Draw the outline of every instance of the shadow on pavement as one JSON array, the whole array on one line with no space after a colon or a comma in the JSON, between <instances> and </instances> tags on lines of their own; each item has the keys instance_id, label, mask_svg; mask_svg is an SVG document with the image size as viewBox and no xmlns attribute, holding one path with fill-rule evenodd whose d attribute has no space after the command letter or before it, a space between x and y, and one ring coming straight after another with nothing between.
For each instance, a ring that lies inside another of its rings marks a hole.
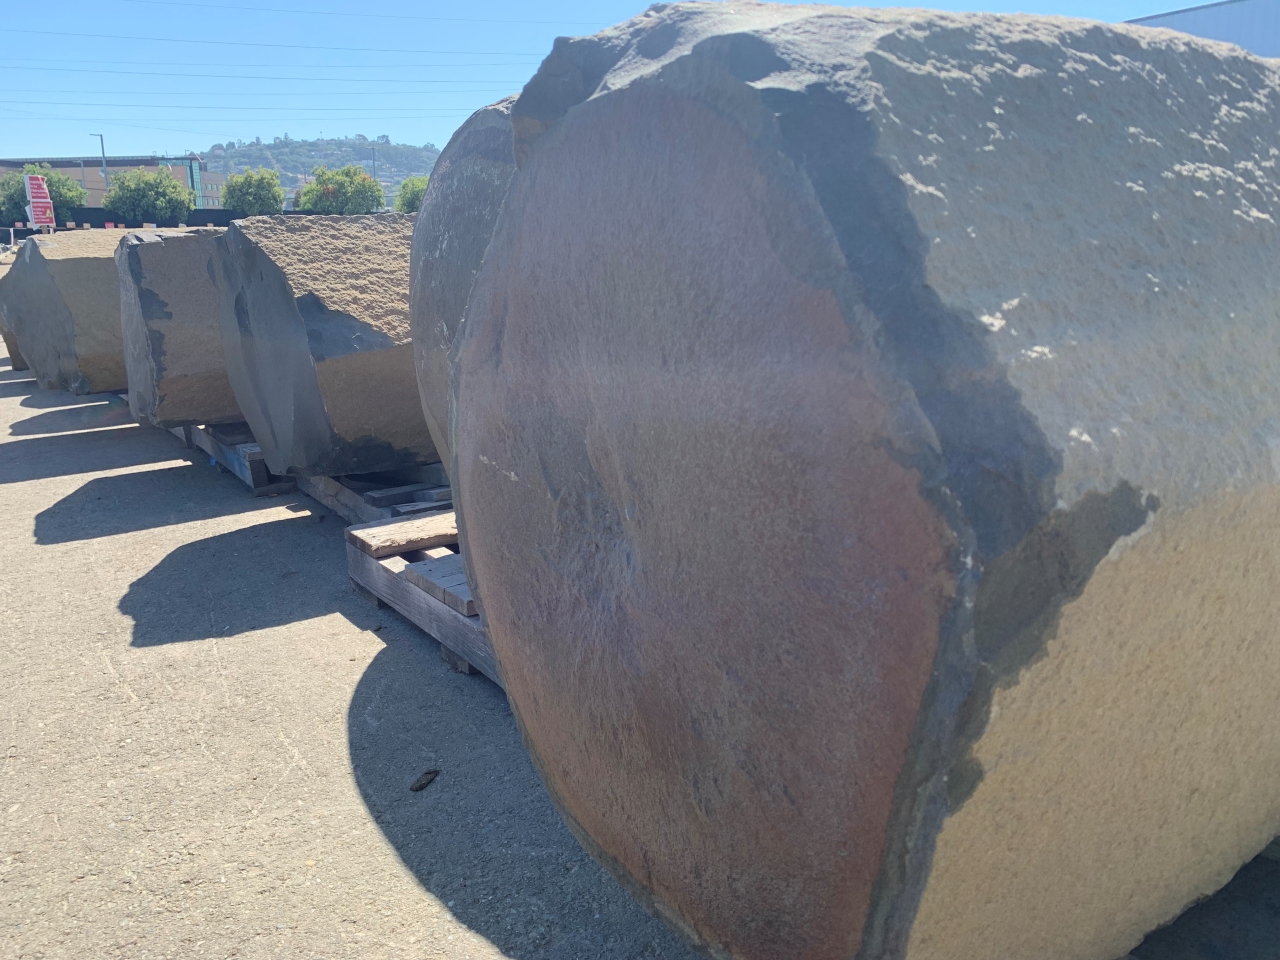
<instances>
[{"instance_id":1,"label":"shadow on pavement","mask_svg":"<svg viewBox=\"0 0 1280 960\"><path fill-rule=\"evenodd\" d=\"M367 806L406 866L458 919L515 960L575 960L581 958L692 960L694 955L662 923L646 914L580 847L556 814L524 749L502 690L480 676L455 675L438 657L438 645L424 637L399 639L399 630L382 635L388 644L374 659L360 681L348 712L348 739L355 779ZM440 769L438 778L419 793L408 788L427 769Z\"/></svg>"},{"instance_id":2,"label":"shadow on pavement","mask_svg":"<svg viewBox=\"0 0 1280 960\"><path fill-rule=\"evenodd\" d=\"M363 674L348 710L348 740L354 779L371 814L410 871L464 923L515 960L642 960L693 960L693 955L658 921L650 917L583 852L556 815L525 752L502 691L481 677L455 674L440 659L437 644L391 610L376 608L353 591L347 577L342 520L316 507L314 512L267 522L182 545L130 585L118 608L133 620L132 647L146 647L236 635L339 613L359 628L376 631L386 645ZM181 467L139 475L145 485L177 486L169 477L188 475ZM429 767L442 771L436 781L419 793L408 788ZM83 508L104 489L95 481L85 485ZM66 524L84 511L67 506Z\"/></svg>"},{"instance_id":3,"label":"shadow on pavement","mask_svg":"<svg viewBox=\"0 0 1280 960\"><path fill-rule=\"evenodd\" d=\"M174 550L130 587L117 606L134 621L131 647L145 647L235 635L322 616L334 612L340 601L355 609L361 601L346 586L344 576L338 590L320 588L338 568L345 572L345 556L341 522L322 512L259 524L186 544ZM320 521L332 529L318 549L315 528Z\"/></svg>"},{"instance_id":4,"label":"shadow on pavement","mask_svg":"<svg viewBox=\"0 0 1280 960\"><path fill-rule=\"evenodd\" d=\"M61 500L37 514L34 529L35 541L40 544L66 543L254 511L273 506L298 504L302 498L296 494L273 498L253 498L236 476L212 469L192 457L186 464L91 479Z\"/></svg>"},{"instance_id":5,"label":"shadow on pavement","mask_svg":"<svg viewBox=\"0 0 1280 960\"><path fill-rule=\"evenodd\" d=\"M1211 898L1193 907L1170 925L1150 935L1131 955L1135 960L1280 960L1280 862L1263 857L1259 857L1243 867L1231 882Z\"/></svg>"},{"instance_id":6,"label":"shadow on pavement","mask_svg":"<svg viewBox=\"0 0 1280 960\"><path fill-rule=\"evenodd\" d=\"M181 458L182 452L175 437L158 430L133 426L73 434L36 437L0 443L0 484L104 471Z\"/></svg>"},{"instance_id":7,"label":"shadow on pavement","mask_svg":"<svg viewBox=\"0 0 1280 960\"><path fill-rule=\"evenodd\" d=\"M0 398L7 398L27 395L39 389L37 382L28 376L26 371L4 375L0 375Z\"/></svg>"},{"instance_id":8,"label":"shadow on pavement","mask_svg":"<svg viewBox=\"0 0 1280 960\"><path fill-rule=\"evenodd\" d=\"M127 410L127 397L113 393L77 395L60 390L41 390L31 381L27 390L22 392L26 394L19 404L23 408L47 410L57 408L76 407L105 404L123 404Z\"/></svg>"},{"instance_id":9,"label":"shadow on pavement","mask_svg":"<svg viewBox=\"0 0 1280 960\"><path fill-rule=\"evenodd\" d=\"M127 404L115 396L110 400L95 398L77 405L63 404L11 424L10 435L16 436L48 435L87 431L128 425L134 423ZM28 397L21 403L25 407L32 398Z\"/></svg>"}]
</instances>

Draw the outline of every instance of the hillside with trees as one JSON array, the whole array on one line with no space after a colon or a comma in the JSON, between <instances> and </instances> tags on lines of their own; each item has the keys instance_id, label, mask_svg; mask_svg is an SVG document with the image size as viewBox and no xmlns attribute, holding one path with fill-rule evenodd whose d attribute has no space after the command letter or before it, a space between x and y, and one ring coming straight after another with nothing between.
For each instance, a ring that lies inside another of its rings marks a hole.
<instances>
[{"instance_id":1,"label":"hillside with trees","mask_svg":"<svg viewBox=\"0 0 1280 960\"><path fill-rule=\"evenodd\" d=\"M267 143L259 138L252 141L237 140L214 144L203 156L211 170L228 174L238 174L252 168L268 168L279 172L281 185L291 194L308 180L313 169L320 166L336 169L355 164L374 174L374 156L376 152L376 178L382 182L388 202L394 197L401 182L409 177L430 174L440 151L431 143L420 146L391 143L388 136L380 136L372 140L362 135L334 139L294 140L287 133Z\"/></svg>"}]
</instances>

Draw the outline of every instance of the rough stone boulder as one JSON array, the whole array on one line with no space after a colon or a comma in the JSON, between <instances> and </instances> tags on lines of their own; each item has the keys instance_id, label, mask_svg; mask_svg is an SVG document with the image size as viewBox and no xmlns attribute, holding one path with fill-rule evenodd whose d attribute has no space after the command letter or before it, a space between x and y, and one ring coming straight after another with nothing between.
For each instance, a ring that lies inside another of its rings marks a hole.
<instances>
[{"instance_id":1,"label":"rough stone boulder","mask_svg":"<svg viewBox=\"0 0 1280 960\"><path fill-rule=\"evenodd\" d=\"M358 473L391 470L439 460L424 421L417 389L408 319L409 251L413 225L412 215L381 214L361 216L274 216L235 221L218 242L220 325L229 375L239 406L260 444L271 472L304 476Z\"/></svg>"},{"instance_id":2,"label":"rough stone boulder","mask_svg":"<svg viewBox=\"0 0 1280 960\"><path fill-rule=\"evenodd\" d=\"M472 284L491 237L514 170L510 111L517 98L513 96L475 112L455 133L436 162L415 223L411 256L410 316L418 383L424 415L433 441L447 469L450 465L448 434L448 356L460 326Z\"/></svg>"},{"instance_id":3,"label":"rough stone boulder","mask_svg":"<svg viewBox=\"0 0 1280 960\"><path fill-rule=\"evenodd\" d=\"M135 418L166 428L188 425L235 422L243 419L228 380L218 321L218 301L212 261L216 239L224 230L203 228L186 231L134 232L123 237L116 251L125 360L128 373L130 407Z\"/></svg>"},{"instance_id":4,"label":"rough stone boulder","mask_svg":"<svg viewBox=\"0 0 1280 960\"><path fill-rule=\"evenodd\" d=\"M560 41L512 110L518 169L471 295L453 362L455 491L471 574L511 701L546 784L579 838L623 880L714 956L763 960L1112 960L1220 884L1280 831L1280 203L1280 77L1273 62L1171 32L1070 20L737 4L666 4L597 37Z\"/></svg>"},{"instance_id":5,"label":"rough stone boulder","mask_svg":"<svg viewBox=\"0 0 1280 960\"><path fill-rule=\"evenodd\" d=\"M41 386L81 394L124 390L127 386L121 334L119 289L113 255L121 233L104 230L77 230L27 238L0 289L3 299L4 325L16 340L18 348Z\"/></svg>"},{"instance_id":6,"label":"rough stone boulder","mask_svg":"<svg viewBox=\"0 0 1280 960\"><path fill-rule=\"evenodd\" d=\"M5 320L5 292L4 279L13 263L10 259L0 263L0 336L3 340L10 362L10 369L15 370L27 370L28 366L22 355L15 336L9 329Z\"/></svg>"}]
</instances>

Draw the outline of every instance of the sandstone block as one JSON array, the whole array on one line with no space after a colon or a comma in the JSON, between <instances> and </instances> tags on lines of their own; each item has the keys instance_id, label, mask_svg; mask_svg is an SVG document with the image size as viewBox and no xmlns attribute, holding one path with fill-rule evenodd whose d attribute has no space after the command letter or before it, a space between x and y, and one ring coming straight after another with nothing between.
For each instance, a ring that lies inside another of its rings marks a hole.
<instances>
[{"instance_id":1,"label":"sandstone block","mask_svg":"<svg viewBox=\"0 0 1280 960\"><path fill-rule=\"evenodd\" d=\"M120 323L120 298L113 254L120 235L112 230L76 230L28 238L19 250L16 260L0 287L5 324L41 386L80 394L124 390L127 386Z\"/></svg>"},{"instance_id":2,"label":"sandstone block","mask_svg":"<svg viewBox=\"0 0 1280 960\"><path fill-rule=\"evenodd\" d=\"M228 378L218 322L218 302L214 276L215 240L224 230L203 228L186 231L139 232L125 235L115 253L120 286L122 328L131 410L135 418L166 428L195 424L216 424L243 420Z\"/></svg>"},{"instance_id":3,"label":"sandstone block","mask_svg":"<svg viewBox=\"0 0 1280 960\"><path fill-rule=\"evenodd\" d=\"M511 702L547 787L577 835L620 878L714 957L825 960L1112 960L1226 880L1280 831L1280 177L1280 79L1272 63L1172 32L1070 20L737 3L664 5L595 38L561 40L511 111L518 168L470 297L452 365L454 494L472 578Z\"/></svg>"},{"instance_id":4,"label":"sandstone block","mask_svg":"<svg viewBox=\"0 0 1280 960\"><path fill-rule=\"evenodd\" d=\"M411 256L410 316L418 382L423 411L434 444L447 468L450 464L448 436L448 355L460 326L471 287L498 218L514 169L510 112L517 98L513 96L477 111L453 136L436 163L415 224Z\"/></svg>"},{"instance_id":5,"label":"sandstone block","mask_svg":"<svg viewBox=\"0 0 1280 960\"><path fill-rule=\"evenodd\" d=\"M4 278L12 264L11 260L0 261L0 336L3 340L10 362L10 369L15 370L27 370L28 366L22 355L15 336L9 329L5 321L5 295Z\"/></svg>"},{"instance_id":6,"label":"sandstone block","mask_svg":"<svg viewBox=\"0 0 1280 960\"><path fill-rule=\"evenodd\" d=\"M409 253L414 217L397 213L347 217L293 216L259 217L234 222L218 243L220 324L229 377L240 407L273 473L306 476L384 471L438 461L418 399L408 315Z\"/></svg>"}]
</instances>

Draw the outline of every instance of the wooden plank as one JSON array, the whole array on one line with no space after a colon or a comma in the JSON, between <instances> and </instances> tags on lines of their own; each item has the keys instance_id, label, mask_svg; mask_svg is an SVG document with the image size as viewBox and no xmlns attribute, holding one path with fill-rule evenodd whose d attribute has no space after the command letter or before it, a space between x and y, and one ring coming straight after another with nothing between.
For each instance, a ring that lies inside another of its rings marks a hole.
<instances>
[{"instance_id":1,"label":"wooden plank","mask_svg":"<svg viewBox=\"0 0 1280 960\"><path fill-rule=\"evenodd\" d=\"M425 560L409 564L404 573L405 577L437 599L445 603L445 586L459 582L465 582L465 574L461 555L451 553L446 557Z\"/></svg>"},{"instance_id":2,"label":"wooden plank","mask_svg":"<svg viewBox=\"0 0 1280 960\"><path fill-rule=\"evenodd\" d=\"M430 484L422 482L367 491L362 494L364 501L373 507L388 507L415 501L415 494L422 492L439 490L440 488ZM438 496L433 499L438 502Z\"/></svg>"},{"instance_id":3,"label":"wooden plank","mask_svg":"<svg viewBox=\"0 0 1280 960\"><path fill-rule=\"evenodd\" d=\"M467 662L473 665L497 684L502 685L495 655L477 617L467 617L426 593L388 565L388 561L374 558L349 542L347 546L348 572L352 580L401 614Z\"/></svg>"},{"instance_id":4,"label":"wooden plank","mask_svg":"<svg viewBox=\"0 0 1280 960\"><path fill-rule=\"evenodd\" d=\"M196 426L189 428L192 444L203 451L246 484L255 497L275 495L292 491L297 487L292 478L277 477L269 472L256 444L244 443L229 446L218 437L228 437L228 431L216 432L210 427ZM230 431L230 438L243 436L243 430ZM243 451L250 447L247 457Z\"/></svg>"},{"instance_id":5,"label":"wooden plank","mask_svg":"<svg viewBox=\"0 0 1280 960\"><path fill-rule=\"evenodd\" d=\"M392 515L388 510L373 507L366 503L359 493L354 492L333 478L322 477L301 477L297 479L298 489L319 502L324 506L343 517L350 523L363 523L390 519Z\"/></svg>"},{"instance_id":6,"label":"wooden plank","mask_svg":"<svg viewBox=\"0 0 1280 960\"><path fill-rule=\"evenodd\" d=\"M251 429L246 422L207 425L202 428L208 432L220 443L229 447L244 444L255 444L256 440Z\"/></svg>"},{"instance_id":7,"label":"wooden plank","mask_svg":"<svg viewBox=\"0 0 1280 960\"><path fill-rule=\"evenodd\" d=\"M387 509L395 516L408 516L452 508L451 501L429 503L415 502L395 505Z\"/></svg>"},{"instance_id":8,"label":"wooden plank","mask_svg":"<svg viewBox=\"0 0 1280 960\"><path fill-rule=\"evenodd\" d=\"M436 599L445 603L465 616L477 616L477 611L468 585L461 555L452 553L438 559L428 559L407 564L402 575Z\"/></svg>"},{"instance_id":9,"label":"wooden plank","mask_svg":"<svg viewBox=\"0 0 1280 960\"><path fill-rule=\"evenodd\" d=\"M464 579L459 585L446 585L444 601L451 607L463 615L469 617L476 617L478 613L469 585Z\"/></svg>"},{"instance_id":10,"label":"wooden plank","mask_svg":"<svg viewBox=\"0 0 1280 960\"><path fill-rule=\"evenodd\" d=\"M347 528L345 536L348 543L375 558L381 558L416 550L420 550L457 543L458 537L455 513L450 511L408 518L399 518L359 524Z\"/></svg>"},{"instance_id":11,"label":"wooden plank","mask_svg":"<svg viewBox=\"0 0 1280 960\"><path fill-rule=\"evenodd\" d=\"M450 485L444 485L440 486L433 486L414 494L414 500L420 503L446 503L452 501L452 493Z\"/></svg>"}]
</instances>

